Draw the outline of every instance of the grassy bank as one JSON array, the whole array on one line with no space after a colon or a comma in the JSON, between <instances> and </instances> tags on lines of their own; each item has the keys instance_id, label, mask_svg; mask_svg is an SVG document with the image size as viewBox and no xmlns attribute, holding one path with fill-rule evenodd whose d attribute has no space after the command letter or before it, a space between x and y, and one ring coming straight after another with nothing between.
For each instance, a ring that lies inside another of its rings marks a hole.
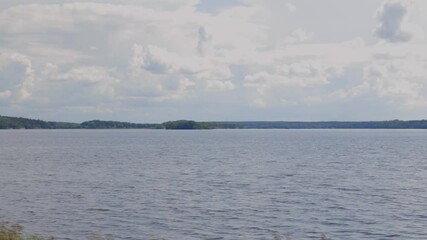
<instances>
[{"instance_id":1,"label":"grassy bank","mask_svg":"<svg viewBox=\"0 0 427 240\"><path fill-rule=\"evenodd\" d=\"M53 240L56 238L52 237L44 237L40 235L27 235L29 236L24 235L22 226L17 224L2 224L0 227L0 240Z\"/></svg>"},{"instance_id":2,"label":"grassy bank","mask_svg":"<svg viewBox=\"0 0 427 240\"><path fill-rule=\"evenodd\" d=\"M39 235L25 235L23 232L23 228L21 225L17 224L2 224L0 227L0 240L54 240L56 239L52 236L46 237ZM93 236L88 239L90 240L113 240L113 238L108 236L104 236L96 235L98 236ZM277 240L292 240L292 238L290 237L282 238L280 234L278 233L273 233L272 239ZM320 240L328 240L328 239L325 234L322 233L320 236ZM165 240L167 239L152 237L154 238L150 238L150 240Z\"/></svg>"}]
</instances>

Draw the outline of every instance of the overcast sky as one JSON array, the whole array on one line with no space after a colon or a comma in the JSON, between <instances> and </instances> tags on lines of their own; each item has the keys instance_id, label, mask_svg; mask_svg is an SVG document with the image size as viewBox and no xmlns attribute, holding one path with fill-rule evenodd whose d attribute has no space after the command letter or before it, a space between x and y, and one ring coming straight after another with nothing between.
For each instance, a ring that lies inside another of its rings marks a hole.
<instances>
[{"instance_id":1,"label":"overcast sky","mask_svg":"<svg viewBox=\"0 0 427 240\"><path fill-rule=\"evenodd\" d=\"M157 122L180 119L209 120L354 120L423 119L427 116L427 0L402 1L360 0L129 0L82 1L62 0L0 0L0 115L6 115L76 122L95 119L141 122Z\"/></svg>"}]
</instances>

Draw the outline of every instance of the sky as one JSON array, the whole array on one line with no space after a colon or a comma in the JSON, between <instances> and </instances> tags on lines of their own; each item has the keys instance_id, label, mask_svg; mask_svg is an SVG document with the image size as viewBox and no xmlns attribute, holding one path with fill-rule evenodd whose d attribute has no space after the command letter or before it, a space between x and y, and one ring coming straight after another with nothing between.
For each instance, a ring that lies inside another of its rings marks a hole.
<instances>
[{"instance_id":1,"label":"sky","mask_svg":"<svg viewBox=\"0 0 427 240\"><path fill-rule=\"evenodd\" d=\"M0 115L18 116L50 120L81 122L94 119L139 122L159 122L181 119L190 119L202 121L278 120L291 121L427 119L427 0L262 0L102 0L84 1L62 0L0 0Z\"/></svg>"}]
</instances>

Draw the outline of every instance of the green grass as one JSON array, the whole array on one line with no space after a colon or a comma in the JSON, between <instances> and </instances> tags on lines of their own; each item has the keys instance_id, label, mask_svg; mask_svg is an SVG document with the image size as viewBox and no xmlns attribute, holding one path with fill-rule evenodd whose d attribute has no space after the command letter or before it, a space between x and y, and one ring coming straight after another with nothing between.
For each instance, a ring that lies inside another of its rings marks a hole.
<instances>
[{"instance_id":1,"label":"green grass","mask_svg":"<svg viewBox=\"0 0 427 240\"><path fill-rule=\"evenodd\" d=\"M1 224L0 227L0 240L55 240L55 238L51 236L49 237L44 237L40 235L30 235L26 236L23 232L23 228L21 225L17 224ZM90 237L89 240L112 240L114 239L110 236L95 235L95 236ZM273 235L273 240L290 240L294 240L290 237L287 237L284 239L281 236L278 232L274 232ZM321 233L320 238L320 240L328 240L328 239L325 234ZM167 240L163 238L161 238L151 237L150 240Z\"/></svg>"},{"instance_id":2,"label":"green grass","mask_svg":"<svg viewBox=\"0 0 427 240\"><path fill-rule=\"evenodd\" d=\"M23 232L23 228L21 225L17 224L2 224L0 227L0 240L53 240L56 238L52 237L46 237L48 238L38 235L31 235L25 236Z\"/></svg>"}]
</instances>

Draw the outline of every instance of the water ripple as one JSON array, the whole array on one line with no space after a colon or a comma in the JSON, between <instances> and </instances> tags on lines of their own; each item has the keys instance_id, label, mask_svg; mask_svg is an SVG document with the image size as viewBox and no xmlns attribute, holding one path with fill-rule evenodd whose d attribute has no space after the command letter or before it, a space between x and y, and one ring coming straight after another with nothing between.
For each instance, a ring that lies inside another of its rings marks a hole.
<instances>
[{"instance_id":1,"label":"water ripple","mask_svg":"<svg viewBox=\"0 0 427 240\"><path fill-rule=\"evenodd\" d=\"M182 131L99 130L43 131L0 131L0 221L13 221L23 224L28 232L52 234L61 239L86 239L99 234L119 239L147 239L154 237L172 239L272 239L275 233L295 239L318 239L322 232L332 239L427 239L427 167L425 142L427 142L427 131L366 130L350 131L321 130L301 131L296 130Z\"/></svg>"}]
</instances>

